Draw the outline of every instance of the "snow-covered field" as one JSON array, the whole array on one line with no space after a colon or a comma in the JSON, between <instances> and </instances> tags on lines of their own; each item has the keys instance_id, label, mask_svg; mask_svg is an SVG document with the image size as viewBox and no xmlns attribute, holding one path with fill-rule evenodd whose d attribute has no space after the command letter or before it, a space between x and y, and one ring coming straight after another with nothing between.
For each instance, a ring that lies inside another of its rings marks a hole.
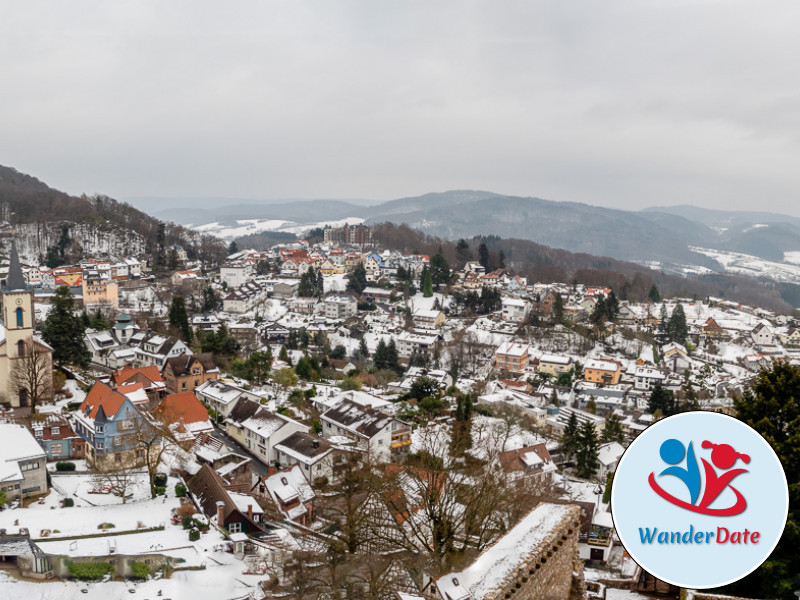
<instances>
[{"instance_id":1,"label":"snow-covered field","mask_svg":"<svg viewBox=\"0 0 800 600\"><path fill-rule=\"evenodd\" d=\"M203 233L208 233L229 240L248 235L269 231L292 233L299 235L313 228L329 226L334 227L340 227L346 224L354 225L363 223L365 219L358 217L350 217L339 220L305 223L298 223L293 221L270 219L251 219L237 220L232 224L228 222L214 222L190 227L196 231Z\"/></svg>"},{"instance_id":2,"label":"snow-covered field","mask_svg":"<svg viewBox=\"0 0 800 600\"><path fill-rule=\"evenodd\" d=\"M727 272L757 277L766 277L777 281L795 283L800 283L800 265L774 262L759 258L751 255L696 247L691 247L692 251L711 257L721 264ZM791 252L784 255L784 259L791 262L800 261L800 252Z\"/></svg>"}]
</instances>

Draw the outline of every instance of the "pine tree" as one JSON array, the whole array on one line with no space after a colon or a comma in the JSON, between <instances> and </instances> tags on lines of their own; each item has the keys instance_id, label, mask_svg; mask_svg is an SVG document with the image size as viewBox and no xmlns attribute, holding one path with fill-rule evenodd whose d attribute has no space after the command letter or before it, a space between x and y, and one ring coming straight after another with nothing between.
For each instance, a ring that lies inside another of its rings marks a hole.
<instances>
[{"instance_id":1,"label":"pine tree","mask_svg":"<svg viewBox=\"0 0 800 600\"><path fill-rule=\"evenodd\" d=\"M53 349L53 361L59 365L78 365L82 367L88 367L91 356L83 341L85 328L80 315L75 312L73 298L67 286L59 286L56 291L51 302L51 308L45 321L42 326L42 335L44 339Z\"/></svg>"},{"instance_id":2,"label":"pine tree","mask_svg":"<svg viewBox=\"0 0 800 600\"><path fill-rule=\"evenodd\" d=\"M367 279L366 270L363 264L359 263L349 275L348 280L347 289L354 291L360 295L367 286Z\"/></svg>"},{"instance_id":3,"label":"pine tree","mask_svg":"<svg viewBox=\"0 0 800 600\"><path fill-rule=\"evenodd\" d=\"M579 423L576 415L573 411L571 414L561 439L560 446L561 452L568 463L575 455L578 449L579 435Z\"/></svg>"},{"instance_id":4,"label":"pine tree","mask_svg":"<svg viewBox=\"0 0 800 600\"><path fill-rule=\"evenodd\" d=\"M232 255L237 253L238 251L238 246L235 240L229 244L228 249L228 255Z\"/></svg>"},{"instance_id":5,"label":"pine tree","mask_svg":"<svg viewBox=\"0 0 800 600\"><path fill-rule=\"evenodd\" d=\"M576 458L576 467L578 476L587 479L592 477L599 467L598 454L599 445L595 428L591 422L587 421L580 428L578 436L578 443L579 447Z\"/></svg>"},{"instance_id":6,"label":"pine tree","mask_svg":"<svg viewBox=\"0 0 800 600\"><path fill-rule=\"evenodd\" d=\"M285 345L281 345L278 358L285 363L289 365L291 365L291 361L286 347Z\"/></svg>"},{"instance_id":7,"label":"pine tree","mask_svg":"<svg viewBox=\"0 0 800 600\"><path fill-rule=\"evenodd\" d=\"M615 441L621 444L624 440L624 433L620 419L616 415L612 414L606 419L603 431L602 432L601 438L603 442L611 442Z\"/></svg>"},{"instance_id":8,"label":"pine tree","mask_svg":"<svg viewBox=\"0 0 800 600\"><path fill-rule=\"evenodd\" d=\"M564 319L564 307L563 300L560 293L556 292L553 307L554 322L559 323L563 323Z\"/></svg>"},{"instance_id":9,"label":"pine tree","mask_svg":"<svg viewBox=\"0 0 800 600\"><path fill-rule=\"evenodd\" d=\"M649 412L655 414L658 410L664 417L674 415L677 411L673 392L658 385L652 390L648 405Z\"/></svg>"},{"instance_id":10,"label":"pine tree","mask_svg":"<svg viewBox=\"0 0 800 600\"><path fill-rule=\"evenodd\" d=\"M432 282L436 287L438 289L440 285L448 285L450 278L450 268L449 264L445 258L440 247L438 252L431 258L430 267Z\"/></svg>"},{"instance_id":11,"label":"pine tree","mask_svg":"<svg viewBox=\"0 0 800 600\"><path fill-rule=\"evenodd\" d=\"M423 269L422 278L422 285L423 297L433 297L433 284L431 272L427 266Z\"/></svg>"},{"instance_id":12,"label":"pine tree","mask_svg":"<svg viewBox=\"0 0 800 600\"><path fill-rule=\"evenodd\" d=\"M688 326L684 310L682 304L678 303L672 313L667 326L667 334L670 340L671 341L681 344L685 344L688 333Z\"/></svg>"},{"instance_id":13,"label":"pine tree","mask_svg":"<svg viewBox=\"0 0 800 600\"><path fill-rule=\"evenodd\" d=\"M368 346L367 345L366 340L363 336L359 344L359 352L361 360L368 360L369 356Z\"/></svg>"},{"instance_id":14,"label":"pine tree","mask_svg":"<svg viewBox=\"0 0 800 600\"><path fill-rule=\"evenodd\" d=\"M661 336L666 338L668 336L669 322L669 317L667 309L666 304L662 304L661 306L658 326L657 333Z\"/></svg>"},{"instance_id":15,"label":"pine tree","mask_svg":"<svg viewBox=\"0 0 800 600\"><path fill-rule=\"evenodd\" d=\"M485 243L481 243L478 248L479 262L484 268L487 272L489 269L489 249Z\"/></svg>"},{"instance_id":16,"label":"pine tree","mask_svg":"<svg viewBox=\"0 0 800 600\"><path fill-rule=\"evenodd\" d=\"M800 529L800 367L784 363L778 363L772 369L761 371L750 388L746 390L742 398L735 401L736 416L763 436L774 450L780 460L788 482L790 498L787 522L781 539L766 561L753 573L723 589L725 593L743 597L776 598L791 598L794 590L800 589Z\"/></svg>"},{"instance_id":17,"label":"pine tree","mask_svg":"<svg viewBox=\"0 0 800 600\"><path fill-rule=\"evenodd\" d=\"M379 370L386 369L388 364L387 353L387 345L382 338L378 343L374 356L373 360L375 368Z\"/></svg>"},{"instance_id":18,"label":"pine tree","mask_svg":"<svg viewBox=\"0 0 800 600\"><path fill-rule=\"evenodd\" d=\"M648 294L649 299L654 303L658 303L661 302L661 298L660 293L656 285L653 284Z\"/></svg>"},{"instance_id":19,"label":"pine tree","mask_svg":"<svg viewBox=\"0 0 800 600\"><path fill-rule=\"evenodd\" d=\"M180 330L184 341L188 344L192 342L193 334L189 320L188 313L186 309L185 300L183 296L178 295L173 298L169 314L169 320L170 324Z\"/></svg>"},{"instance_id":20,"label":"pine tree","mask_svg":"<svg viewBox=\"0 0 800 600\"><path fill-rule=\"evenodd\" d=\"M386 368L394 370L397 370L398 368L399 355L394 338L392 338L387 346L386 353L386 362L387 360Z\"/></svg>"}]
</instances>

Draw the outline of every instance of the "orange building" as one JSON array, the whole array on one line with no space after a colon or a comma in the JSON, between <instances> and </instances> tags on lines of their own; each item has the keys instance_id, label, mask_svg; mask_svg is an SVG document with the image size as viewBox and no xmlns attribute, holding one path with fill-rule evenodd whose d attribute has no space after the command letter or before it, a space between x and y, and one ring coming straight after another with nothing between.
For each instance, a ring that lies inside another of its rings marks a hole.
<instances>
[{"instance_id":1,"label":"orange building","mask_svg":"<svg viewBox=\"0 0 800 600\"><path fill-rule=\"evenodd\" d=\"M618 384L621 376L621 365L618 361L608 360L591 359L586 362L584 369L584 381L607 385L613 385Z\"/></svg>"},{"instance_id":2,"label":"orange building","mask_svg":"<svg viewBox=\"0 0 800 600\"><path fill-rule=\"evenodd\" d=\"M168 389L173 392L192 391L207 381L219 379L219 370L211 353L202 353L204 354L184 355L168 359L163 372L165 382Z\"/></svg>"}]
</instances>

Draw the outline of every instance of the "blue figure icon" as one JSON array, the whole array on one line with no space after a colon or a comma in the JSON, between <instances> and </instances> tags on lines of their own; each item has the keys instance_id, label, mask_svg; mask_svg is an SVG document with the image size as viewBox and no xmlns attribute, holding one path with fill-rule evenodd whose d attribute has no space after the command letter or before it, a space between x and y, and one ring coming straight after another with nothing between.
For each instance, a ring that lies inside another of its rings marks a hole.
<instances>
[{"instance_id":1,"label":"blue figure icon","mask_svg":"<svg viewBox=\"0 0 800 600\"><path fill-rule=\"evenodd\" d=\"M666 475L674 475L683 481L689 490L691 500L690 503L694 505L700 493L701 483L700 471L698 465L693 449L691 441L686 452L683 443L676 439L668 439L661 444L660 451L660 456L667 464L674 465L661 472L659 476ZM686 468L675 466L683 460L685 454L686 456Z\"/></svg>"}]
</instances>

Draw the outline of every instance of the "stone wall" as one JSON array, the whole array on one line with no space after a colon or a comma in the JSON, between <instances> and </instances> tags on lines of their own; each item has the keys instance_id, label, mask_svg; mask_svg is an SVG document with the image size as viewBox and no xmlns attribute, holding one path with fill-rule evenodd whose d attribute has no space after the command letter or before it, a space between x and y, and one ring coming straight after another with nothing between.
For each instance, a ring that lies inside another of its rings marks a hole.
<instances>
[{"instance_id":1,"label":"stone wall","mask_svg":"<svg viewBox=\"0 0 800 600\"><path fill-rule=\"evenodd\" d=\"M570 506L569 512L564 516L559 524L520 564L515 574L507 578L499 588L479 600L563 600L582 597L584 593L582 581L573 586L573 573L580 574L582 569L578 555L578 532L582 515L578 506Z\"/></svg>"}]
</instances>

